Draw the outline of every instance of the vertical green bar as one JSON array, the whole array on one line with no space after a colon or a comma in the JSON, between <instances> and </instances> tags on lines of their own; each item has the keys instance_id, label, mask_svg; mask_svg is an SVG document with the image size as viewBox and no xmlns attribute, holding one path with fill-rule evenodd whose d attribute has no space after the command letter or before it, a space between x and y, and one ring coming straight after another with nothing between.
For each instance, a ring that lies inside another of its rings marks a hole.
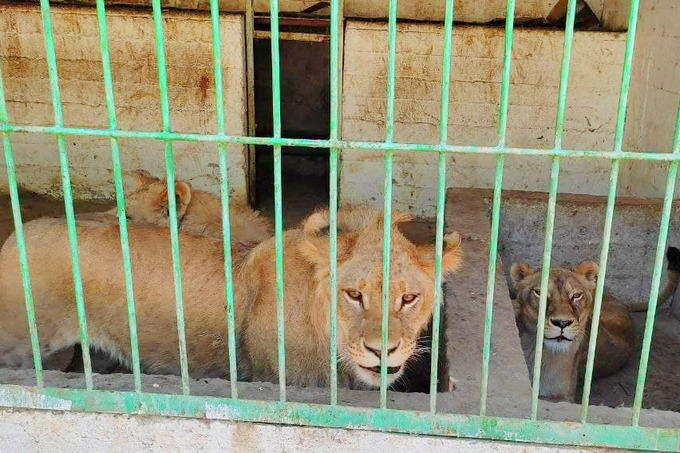
<instances>
[{"instance_id":1,"label":"vertical green bar","mask_svg":"<svg viewBox=\"0 0 680 453\"><path fill-rule=\"evenodd\" d=\"M185 323L184 316L178 233L178 224L175 194L175 182L173 154L171 141L165 141L165 153L169 216L170 220L171 245L173 264L174 283L180 362L183 395L190 393L188 363L186 346ZM160 0L153 0L152 4L153 12L154 30L157 58L162 119L164 132L170 132L171 128L166 65L163 35L162 16Z\"/></svg>"},{"instance_id":2,"label":"vertical green bar","mask_svg":"<svg viewBox=\"0 0 680 453\"><path fill-rule=\"evenodd\" d=\"M247 136L256 136L255 93L254 44L254 21L253 0L245 0L245 38L247 105ZM247 156L248 182L249 200L254 204L257 198L256 175L256 146L248 143L247 148L248 152Z\"/></svg>"},{"instance_id":3,"label":"vertical green bar","mask_svg":"<svg viewBox=\"0 0 680 453\"><path fill-rule=\"evenodd\" d=\"M77 237L73 202L70 179L68 158L64 136L58 134L57 139L66 218L71 255L72 267L80 337L86 385L86 390L92 390L93 386L85 306L83 292L78 253ZM40 2L46 48L46 54L51 95L53 106L55 127L63 127L63 118L58 79L57 65L54 44L49 0L41 0Z\"/></svg>"},{"instance_id":4,"label":"vertical green bar","mask_svg":"<svg viewBox=\"0 0 680 453\"><path fill-rule=\"evenodd\" d=\"M446 152L438 152L437 213L435 237L435 267L434 290L434 302L432 323L433 327L430 372L430 413L436 413L437 403L438 377L438 367L442 296L442 264L444 221L446 190ZM440 145L446 145L448 137L448 118L451 64L451 53L454 10L454 0L447 0L444 24L444 50L443 54L440 111Z\"/></svg>"},{"instance_id":5,"label":"vertical green bar","mask_svg":"<svg viewBox=\"0 0 680 453\"><path fill-rule=\"evenodd\" d=\"M111 137L111 147L117 205L117 212L119 224L123 262L131 349L132 366L134 378L135 392L142 392L141 375L134 296L132 281L132 274L128 235L125 210L125 202L119 147L117 138ZM104 0L97 0L97 15L99 31L100 48L102 56L102 64L106 104L109 123L109 129L113 130L117 128L110 57L108 45L106 17Z\"/></svg>"},{"instance_id":6,"label":"vertical green bar","mask_svg":"<svg viewBox=\"0 0 680 453\"><path fill-rule=\"evenodd\" d=\"M581 423L587 422L590 393L601 310L611 234L611 228L614 213L620 163L620 159L613 159L611 165L610 178L603 236L599 265L599 273L596 287L588 351L584 381L581 408ZM639 7L639 0L632 0L631 4L628 27L628 33L625 50L619 103L618 108L614 150L621 153L624 134L628 92L635 39L638 11Z\"/></svg>"},{"instance_id":7,"label":"vertical green bar","mask_svg":"<svg viewBox=\"0 0 680 453\"><path fill-rule=\"evenodd\" d=\"M501 88L501 93L499 117L499 142L498 147L501 148L505 146L506 141L507 121L507 117L509 94L509 86L512 58L512 48L514 24L515 0L508 0L507 5L505 31L505 40L503 66L503 76Z\"/></svg>"},{"instance_id":8,"label":"vertical green bar","mask_svg":"<svg viewBox=\"0 0 680 453\"><path fill-rule=\"evenodd\" d=\"M387 347L389 328L389 298L390 266L391 227L392 193L393 159L393 150L385 151L384 172L384 224L383 247L383 273L382 280L381 355L380 372L381 376L380 395L380 408L386 408L388 387L387 382ZM387 103L386 112L386 141L392 144L394 136L395 85L397 0L389 0L388 35Z\"/></svg>"},{"instance_id":9,"label":"vertical green bar","mask_svg":"<svg viewBox=\"0 0 680 453\"><path fill-rule=\"evenodd\" d=\"M227 318L229 361L231 398L238 399L237 379L237 368L233 287L229 205L229 199L227 146L225 142L219 142L218 146L220 162L221 190L222 222L225 269L225 287ZM223 95L223 86L221 52L221 44L219 22L220 18L218 0L210 0L211 21L212 25L213 58L217 129L217 134L225 135L225 119Z\"/></svg>"},{"instance_id":10,"label":"vertical green bar","mask_svg":"<svg viewBox=\"0 0 680 453\"><path fill-rule=\"evenodd\" d=\"M532 387L531 412L531 419L536 421L537 417L539 392L544 331L544 323L546 314L547 300L552 243L558 181L559 173L559 157L553 157L551 168L549 196L546 218L540 291L539 306L537 321L536 341Z\"/></svg>"},{"instance_id":11,"label":"vertical green bar","mask_svg":"<svg viewBox=\"0 0 680 453\"><path fill-rule=\"evenodd\" d=\"M614 213L620 161L617 159L612 161L611 165L607 204L605 214L605 219L599 264L599 269L594 298L593 313L591 323L591 328L587 358L581 406L581 423L587 422L588 408L597 340L602 301L604 290L604 284L608 259L608 255L611 236L611 230Z\"/></svg>"},{"instance_id":12,"label":"vertical green bar","mask_svg":"<svg viewBox=\"0 0 680 453\"><path fill-rule=\"evenodd\" d=\"M487 408L487 399L490 353L491 344L492 322L495 285L495 273L496 269L498 236L500 217L500 210L504 163L504 154L498 154L496 158L496 165L490 241L489 248L487 291L485 307L482 372L480 403L480 415L485 417ZM515 0L508 0L507 4L505 34L505 41L499 117L499 127L498 131L499 141L498 147L501 148L505 145L511 68L515 5Z\"/></svg>"},{"instance_id":13,"label":"vertical green bar","mask_svg":"<svg viewBox=\"0 0 680 453\"><path fill-rule=\"evenodd\" d=\"M648 307L640 361L633 407L633 426L639 426L646 377L656 312L659 287L661 276L664 252L665 251L670 219L672 212L672 206L678 170L678 161L674 161L669 164L667 181L655 259ZM680 105L677 113L673 144L673 152L676 156L680 156Z\"/></svg>"},{"instance_id":14,"label":"vertical green bar","mask_svg":"<svg viewBox=\"0 0 680 453\"><path fill-rule=\"evenodd\" d=\"M338 148L331 147L330 151L329 186L329 206L330 278L330 405L337 405L337 320L337 220L338 198ZM331 92L330 99L330 140L334 141L339 139L340 106L339 77L340 68L339 64L340 36L340 28L342 24L342 18L339 11L339 0L331 0L331 6L330 31L331 35L330 50L330 88Z\"/></svg>"},{"instance_id":15,"label":"vertical green bar","mask_svg":"<svg viewBox=\"0 0 680 453\"><path fill-rule=\"evenodd\" d=\"M563 54L561 70L560 82L557 113L555 131L555 140L554 149L561 149L562 143L566 105L570 64L574 30L575 16L577 0L569 0L567 10L563 48Z\"/></svg>"},{"instance_id":16,"label":"vertical green bar","mask_svg":"<svg viewBox=\"0 0 680 453\"><path fill-rule=\"evenodd\" d=\"M551 251L559 170L559 157L554 157L552 162L548 209L545 232L545 239L539 303L539 314L537 320L537 333L534 363L531 410L531 417L534 421L537 417L539 393L545 318L546 314ZM569 0L566 19L559 92L555 131L555 148L560 149L562 144L564 117L565 113L572 45L576 6L576 0Z\"/></svg>"},{"instance_id":17,"label":"vertical green bar","mask_svg":"<svg viewBox=\"0 0 680 453\"><path fill-rule=\"evenodd\" d=\"M276 263L277 307L278 356L280 399L283 403L286 399L285 344L284 305L283 243L282 213L281 152L281 145L274 145L274 187L275 221ZM281 137L280 79L279 25L279 15L278 0L270 0L271 18L271 29L272 87L273 109L273 130L275 139Z\"/></svg>"},{"instance_id":18,"label":"vertical green bar","mask_svg":"<svg viewBox=\"0 0 680 453\"><path fill-rule=\"evenodd\" d=\"M23 227L13 153L9 133L2 133L4 155L7 167L8 181L17 245L19 252L19 256L27 317L32 350L33 360L36 377L36 386L41 389L44 384L40 347L30 280L29 269L23 232ZM8 119L1 66L0 69L0 125L8 125Z\"/></svg>"}]
</instances>

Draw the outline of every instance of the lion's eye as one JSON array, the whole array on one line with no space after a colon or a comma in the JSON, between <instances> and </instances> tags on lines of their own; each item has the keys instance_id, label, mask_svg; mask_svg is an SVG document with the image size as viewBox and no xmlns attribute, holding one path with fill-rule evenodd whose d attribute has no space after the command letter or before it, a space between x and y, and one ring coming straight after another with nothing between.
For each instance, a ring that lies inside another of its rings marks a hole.
<instances>
[{"instance_id":1,"label":"lion's eye","mask_svg":"<svg viewBox=\"0 0 680 453\"><path fill-rule=\"evenodd\" d=\"M412 304L416 301L418 300L419 294L414 293L410 293L408 294L404 294L402 297L402 305L408 305Z\"/></svg>"},{"instance_id":2,"label":"lion's eye","mask_svg":"<svg viewBox=\"0 0 680 453\"><path fill-rule=\"evenodd\" d=\"M573 294L572 295L571 297L574 302L576 302L582 299L583 295L583 293L581 292L577 292Z\"/></svg>"},{"instance_id":3,"label":"lion's eye","mask_svg":"<svg viewBox=\"0 0 680 453\"><path fill-rule=\"evenodd\" d=\"M533 291L532 291L534 296L539 297L540 297L540 293L541 294L539 289L533 289Z\"/></svg>"},{"instance_id":4,"label":"lion's eye","mask_svg":"<svg viewBox=\"0 0 680 453\"><path fill-rule=\"evenodd\" d=\"M359 303L363 308L363 300L362 293L359 291L351 289L347 289L349 290L345 290L346 297L353 301Z\"/></svg>"}]
</instances>

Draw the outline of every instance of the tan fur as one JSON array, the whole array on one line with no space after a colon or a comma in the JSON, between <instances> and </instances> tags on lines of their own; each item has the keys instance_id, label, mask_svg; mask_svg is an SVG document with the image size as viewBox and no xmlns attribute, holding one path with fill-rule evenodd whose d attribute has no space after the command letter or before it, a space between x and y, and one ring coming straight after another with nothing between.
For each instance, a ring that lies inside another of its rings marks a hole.
<instances>
[{"instance_id":1,"label":"tan fur","mask_svg":"<svg viewBox=\"0 0 680 453\"><path fill-rule=\"evenodd\" d=\"M351 210L339 213L338 262L338 291L339 353L347 365L346 373L372 386L378 383L377 375L357 365L376 366L380 360L363 345L379 349L382 222L376 212ZM291 384L323 383L328 370L329 310L327 237L322 228L287 231L284 236L285 304L287 371ZM141 362L146 372L179 374L178 345L169 230L130 222L129 231ZM186 335L190 372L195 376L228 376L225 318L224 273L221 242L212 238L181 234L180 241ZM91 344L129 363L129 335L121 254L117 224L98 221L77 221L83 288ZM24 225L41 348L45 356L79 341L66 225L62 219L38 219ZM399 347L388 356L388 365L402 368L390 376L391 382L401 374L404 362L415 352L415 340L432 316L434 257L433 247L413 245L392 226L392 267L389 348ZM234 272L236 335L245 339L245 346L238 349L255 362L257 379L276 380L276 306L274 242L273 238L256 247L242 266L237 264ZM15 236L11 236L0 252L0 359L9 367L29 367L32 361ZM454 271L460 263L460 236L455 232L446 238L443 273ZM367 294L365 311L345 298L344 289L358 287ZM420 298L409 307L400 309L398 303L405 292L418 292ZM328 216L326 212L312 214L309 223Z\"/></svg>"},{"instance_id":2,"label":"tan fur","mask_svg":"<svg viewBox=\"0 0 680 453\"><path fill-rule=\"evenodd\" d=\"M383 225L381 213L364 208L357 207L342 209L338 215L337 267L338 339L338 354L342 364L340 377L343 382L372 387L379 386L379 374L367 369L380 365L382 261L382 243ZM300 385L324 385L330 369L329 360L330 267L327 211L320 211L307 218L301 229L287 231L283 236L285 277L284 308L287 383ZM410 219L407 214L395 213L392 227L391 258L388 354L388 366L393 368L387 379L392 382L402 375L405 362L416 353L416 342L431 317L433 304L434 251L432 246L415 246L397 230L397 223ZM258 277L249 281L249 294L253 297L247 322L244 326L243 337L254 380L276 381L278 374L276 311L275 242L271 238L254 249L245 265L244 274ZM443 273L456 271L461 263L460 234L453 233L447 236L443 260ZM418 294L417 300L408 306L401 306L404 294ZM353 291L361 292L361 302L352 299L349 294Z\"/></svg>"},{"instance_id":3,"label":"tan fur","mask_svg":"<svg viewBox=\"0 0 680 453\"><path fill-rule=\"evenodd\" d=\"M176 185L178 216L180 230L190 234L222 239L222 222L221 199L209 192L193 189L186 181L177 180ZM160 226L167 227L169 223L166 181L153 177L145 171L141 170L134 173L135 191L126 196L126 214L131 220L145 222ZM230 231L233 239L252 246L272 236L273 227L270 221L239 200L230 200L229 206L230 214ZM115 209L110 212L115 214Z\"/></svg>"},{"instance_id":4,"label":"tan fur","mask_svg":"<svg viewBox=\"0 0 680 453\"><path fill-rule=\"evenodd\" d=\"M178 341L169 230L130 222L129 232L140 354L144 370L153 373L179 373ZM226 336L223 252L221 241L210 238L179 234L187 344L190 372L197 376L228 376ZM109 222L79 220L77 224L80 262L90 342L93 347L106 351L126 363L130 363L130 344L120 242L117 225ZM79 342L77 317L66 224L63 219L38 219L25 224L27 251L41 349L45 358L55 351ZM16 240L13 234L0 250L0 353L0 360L6 367L30 367L31 356ZM238 331L244 320L242 303L248 300L239 292L243 284L234 286L236 293L236 327ZM239 276L240 268L236 265L235 276Z\"/></svg>"},{"instance_id":5,"label":"tan fur","mask_svg":"<svg viewBox=\"0 0 680 453\"><path fill-rule=\"evenodd\" d=\"M564 268L553 268L550 272L541 369L540 396L545 399L575 401L578 381L582 374L586 359L598 265L590 260L578 265L575 270ZM626 307L606 293L603 299L593 374L596 378L614 373L624 366L632 354L634 335L632 320ZM510 270L518 305L518 324L527 363L533 369L540 288L541 272L533 270L527 263L514 263ZM563 329L555 324L561 321L571 323ZM557 339L561 334L569 340Z\"/></svg>"},{"instance_id":6,"label":"tan fur","mask_svg":"<svg viewBox=\"0 0 680 453\"><path fill-rule=\"evenodd\" d=\"M192 189L189 183L177 179L175 183L175 195L179 230L197 236L208 236L222 241L221 203L219 198L208 192ZM145 170L137 170L133 175L135 191L126 195L126 215L129 222L148 224L161 227L169 227L168 197L166 181L152 176ZM243 261L251 249L258 243L271 236L272 225L269 221L243 203L231 200L230 207L231 242L232 261L236 265ZM77 215L78 220L88 220L109 223L117 223L117 207L108 211ZM61 361L50 366L60 369L65 369L69 362Z\"/></svg>"}]
</instances>

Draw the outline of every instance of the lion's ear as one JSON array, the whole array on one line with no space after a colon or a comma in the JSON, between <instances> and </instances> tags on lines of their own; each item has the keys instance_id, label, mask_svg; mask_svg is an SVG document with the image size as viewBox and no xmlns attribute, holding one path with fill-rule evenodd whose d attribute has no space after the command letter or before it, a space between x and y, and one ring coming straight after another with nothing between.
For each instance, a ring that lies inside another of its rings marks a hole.
<instances>
[{"instance_id":1,"label":"lion's ear","mask_svg":"<svg viewBox=\"0 0 680 453\"><path fill-rule=\"evenodd\" d=\"M590 282L594 284L596 283L599 270L598 264L592 261L585 261L576 266L575 272L582 275Z\"/></svg>"},{"instance_id":2,"label":"lion's ear","mask_svg":"<svg viewBox=\"0 0 680 453\"><path fill-rule=\"evenodd\" d=\"M516 262L511 265L510 272L510 276L512 281L515 286L521 281L527 277L534 274L536 272L530 265L525 262Z\"/></svg>"},{"instance_id":3,"label":"lion's ear","mask_svg":"<svg viewBox=\"0 0 680 453\"><path fill-rule=\"evenodd\" d=\"M158 178L152 176L148 171L139 169L141 170L136 170L133 174L133 179L135 190L138 190L152 183L160 181Z\"/></svg>"},{"instance_id":4,"label":"lion's ear","mask_svg":"<svg viewBox=\"0 0 680 453\"><path fill-rule=\"evenodd\" d=\"M175 183L175 191L177 214L177 219L182 219L191 201L192 193L191 185L187 182L178 179ZM160 195L159 203L163 206L168 206L167 188L164 188Z\"/></svg>"},{"instance_id":5,"label":"lion's ear","mask_svg":"<svg viewBox=\"0 0 680 453\"><path fill-rule=\"evenodd\" d=\"M462 258L463 254L461 245L462 243L462 237L457 231L444 236L442 259L442 276L455 272L460 269L462 262ZM423 266L434 272L435 266L435 248L431 245L422 245L417 247L417 251L419 260Z\"/></svg>"},{"instance_id":6,"label":"lion's ear","mask_svg":"<svg viewBox=\"0 0 680 453\"><path fill-rule=\"evenodd\" d=\"M326 210L320 210L309 216L303 223L303 231L305 240L302 245L301 251L306 257L322 267L330 266L330 225L329 212ZM337 258L338 262L345 260L351 251L354 242L352 234L341 234L342 230L338 227L337 248Z\"/></svg>"}]
</instances>

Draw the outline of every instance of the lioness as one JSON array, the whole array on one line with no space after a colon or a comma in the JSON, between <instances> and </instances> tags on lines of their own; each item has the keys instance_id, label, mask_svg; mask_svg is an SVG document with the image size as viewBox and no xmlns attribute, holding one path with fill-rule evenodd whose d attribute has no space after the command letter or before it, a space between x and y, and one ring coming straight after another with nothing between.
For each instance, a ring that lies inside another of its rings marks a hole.
<instances>
[{"instance_id":1,"label":"lioness","mask_svg":"<svg viewBox=\"0 0 680 453\"><path fill-rule=\"evenodd\" d=\"M575 401L578 380L582 373L586 358L593 305L595 285L599 268L593 261L583 261L574 270L566 268L554 268L550 270L546 316L544 323L544 346L541 365L540 396L545 399ZM593 375L595 378L609 375L621 369L627 362L633 352L634 330L628 308L605 293L603 298ZM540 290L541 272L533 269L526 263L520 262L512 264L510 272L519 305L518 324L526 360L529 368L533 369Z\"/></svg>"},{"instance_id":2,"label":"lioness","mask_svg":"<svg viewBox=\"0 0 680 453\"><path fill-rule=\"evenodd\" d=\"M382 250L383 222L381 213L363 208L341 210L338 214L337 268L338 334L338 354L342 363L340 379L346 384L373 387L380 385L382 270ZM328 210L313 213L304 223L302 229L287 231L284 236L285 301L286 374L288 382L300 385L325 385L329 373L330 271ZM427 325L433 310L434 250L432 246L415 246L398 231L397 224L409 220L410 216L403 213L394 213L391 232L391 266L389 292L388 382L393 382L402 375L407 361L414 355L418 338ZM276 313L275 241L271 239L260 244L252 251L244 268L244 275L258 275L249 281L248 295L252 298L243 332L243 339L254 380L276 381L278 375ZM455 232L446 236L441 270L446 275L458 269L461 262L460 235Z\"/></svg>"},{"instance_id":3,"label":"lioness","mask_svg":"<svg viewBox=\"0 0 680 453\"><path fill-rule=\"evenodd\" d=\"M369 385L378 385L379 354L382 221L374 211L352 209L338 212L340 231L338 236L339 350L350 374ZM287 370L290 384L322 383L328 370L328 293L327 212L318 212L307 219L302 230L286 231L284 238ZM129 229L140 355L145 372L179 374L178 346L172 271L168 229L130 222ZM223 255L219 239L180 234L186 336L190 371L195 376L228 376L226 339ZM115 223L96 221L77 221L83 287L90 343L129 364L130 346L119 238ZM79 341L66 224L62 219L38 219L24 225L41 350L45 356ZM395 225L408 217L396 214L392 234L392 262L389 350L390 382L402 373L405 361L413 354L416 339L432 314L434 253L431 246L415 246L400 234ZM276 301L273 239L256 246L244 264L236 266L234 276L237 336L245 337L245 350L238 348L256 365L256 378L276 380ZM29 367L32 361L15 236L10 237L0 252L0 362L10 367ZM460 236L456 233L447 236L442 268L446 274L460 265Z\"/></svg>"},{"instance_id":4,"label":"lioness","mask_svg":"<svg viewBox=\"0 0 680 453\"><path fill-rule=\"evenodd\" d=\"M222 239L222 221L221 200L210 192L192 189L189 183L177 179L176 184L177 215L180 230L191 234ZM144 170L138 170L133 175L135 191L126 196L126 214L129 219L161 226L169 226L169 219L166 181L152 176ZM269 220L243 202L231 199L229 204L231 237L235 240L252 246L272 236L274 227ZM107 213L115 214L117 209L113 209Z\"/></svg>"}]
</instances>

